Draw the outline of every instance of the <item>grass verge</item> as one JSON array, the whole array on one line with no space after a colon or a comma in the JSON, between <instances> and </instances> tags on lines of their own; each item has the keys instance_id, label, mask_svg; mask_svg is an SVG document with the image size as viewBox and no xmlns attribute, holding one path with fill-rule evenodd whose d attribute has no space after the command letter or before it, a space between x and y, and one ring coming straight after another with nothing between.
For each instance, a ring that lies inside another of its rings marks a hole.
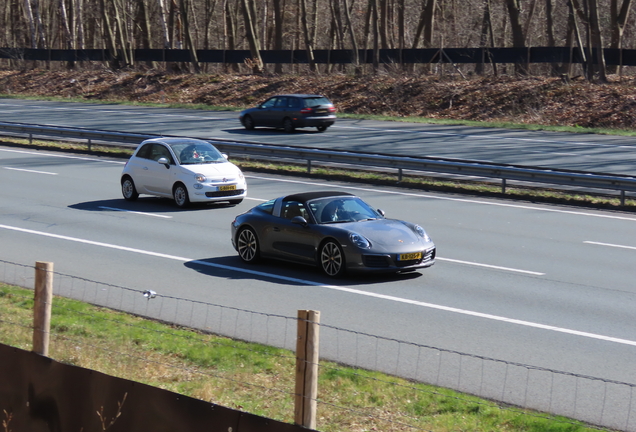
<instances>
[{"instance_id":1,"label":"grass verge","mask_svg":"<svg viewBox=\"0 0 636 432\"><path fill-rule=\"evenodd\" d=\"M70 299L55 297L53 303L49 356L55 360L161 388L217 404L286 422L292 423L295 364L294 353L285 350L233 340L134 316ZM320 365L318 416L318 429L325 432L400 431L422 430L436 432L459 431L486 432L516 431L571 432L585 432L599 429L568 419L503 405L446 389L409 381L376 372L351 368L323 361ZM33 291L0 283L0 343L26 350L31 350L32 332Z\"/></svg>"}]
</instances>

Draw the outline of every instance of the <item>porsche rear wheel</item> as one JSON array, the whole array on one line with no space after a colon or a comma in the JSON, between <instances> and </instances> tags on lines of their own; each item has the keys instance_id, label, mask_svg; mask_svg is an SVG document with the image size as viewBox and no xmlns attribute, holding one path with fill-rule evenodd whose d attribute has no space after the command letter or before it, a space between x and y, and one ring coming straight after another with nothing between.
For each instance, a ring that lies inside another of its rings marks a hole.
<instances>
[{"instance_id":1,"label":"porsche rear wheel","mask_svg":"<svg viewBox=\"0 0 636 432\"><path fill-rule=\"evenodd\" d=\"M325 242L320 249L319 256L321 270L327 275L331 277L342 277L345 273L345 259L343 251L340 245L336 241L330 240Z\"/></svg>"},{"instance_id":2,"label":"porsche rear wheel","mask_svg":"<svg viewBox=\"0 0 636 432\"><path fill-rule=\"evenodd\" d=\"M254 263L258 261L260 257L260 251L257 237L253 229L248 227L241 230L238 235L237 240L237 248L240 258L247 263Z\"/></svg>"}]
</instances>

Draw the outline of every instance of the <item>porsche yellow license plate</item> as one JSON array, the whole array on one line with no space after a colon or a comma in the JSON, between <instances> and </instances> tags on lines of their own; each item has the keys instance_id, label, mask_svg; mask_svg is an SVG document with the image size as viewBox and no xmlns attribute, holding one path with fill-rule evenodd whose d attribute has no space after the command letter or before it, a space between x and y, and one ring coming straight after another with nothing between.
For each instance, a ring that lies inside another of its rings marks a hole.
<instances>
[{"instance_id":1,"label":"porsche yellow license plate","mask_svg":"<svg viewBox=\"0 0 636 432\"><path fill-rule=\"evenodd\" d=\"M400 254L398 258L400 261L404 261L421 259L422 255L421 251L416 253L412 253Z\"/></svg>"},{"instance_id":2,"label":"porsche yellow license plate","mask_svg":"<svg viewBox=\"0 0 636 432\"><path fill-rule=\"evenodd\" d=\"M236 185L222 185L224 186L219 186L219 191L227 191L236 190Z\"/></svg>"}]
</instances>

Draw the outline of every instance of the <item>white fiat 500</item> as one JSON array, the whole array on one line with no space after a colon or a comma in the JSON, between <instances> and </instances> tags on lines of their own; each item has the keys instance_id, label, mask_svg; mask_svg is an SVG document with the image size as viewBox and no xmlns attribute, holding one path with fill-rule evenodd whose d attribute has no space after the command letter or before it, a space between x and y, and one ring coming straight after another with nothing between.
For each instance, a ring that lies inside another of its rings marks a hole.
<instances>
[{"instance_id":1,"label":"white fiat 500","mask_svg":"<svg viewBox=\"0 0 636 432\"><path fill-rule=\"evenodd\" d=\"M226 201L233 205L238 204L243 200L247 192L246 180L240 169L232 163L209 142L202 140L186 138L156 138L142 142L125 165L121 177L122 194L126 200L133 201L141 194L173 198L177 206L183 208L191 202L213 202Z\"/></svg>"}]
</instances>

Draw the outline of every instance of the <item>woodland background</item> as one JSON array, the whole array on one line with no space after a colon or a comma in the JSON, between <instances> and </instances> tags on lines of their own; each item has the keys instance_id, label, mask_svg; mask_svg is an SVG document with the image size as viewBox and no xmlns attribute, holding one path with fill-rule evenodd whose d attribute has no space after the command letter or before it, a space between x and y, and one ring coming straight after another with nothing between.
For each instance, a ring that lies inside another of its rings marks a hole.
<instances>
[{"instance_id":1,"label":"woodland background","mask_svg":"<svg viewBox=\"0 0 636 432\"><path fill-rule=\"evenodd\" d=\"M49 95L97 100L216 105L239 108L253 105L276 93L321 93L331 97L340 112L411 117L421 117L611 128L632 129L636 111L635 67L605 66L602 56L588 57L588 64L428 64L412 65L390 64L263 64L259 59L259 50L300 50L335 49L386 49L488 47L551 47L636 49L636 35L632 0L4 0L0 2L0 48L107 49L117 54L113 62L27 62L18 58L0 60L0 93L7 95ZM186 63L138 63L130 53L134 49L190 49L193 61ZM197 62L196 49L251 50L252 58L243 64L213 64Z\"/></svg>"}]
</instances>

